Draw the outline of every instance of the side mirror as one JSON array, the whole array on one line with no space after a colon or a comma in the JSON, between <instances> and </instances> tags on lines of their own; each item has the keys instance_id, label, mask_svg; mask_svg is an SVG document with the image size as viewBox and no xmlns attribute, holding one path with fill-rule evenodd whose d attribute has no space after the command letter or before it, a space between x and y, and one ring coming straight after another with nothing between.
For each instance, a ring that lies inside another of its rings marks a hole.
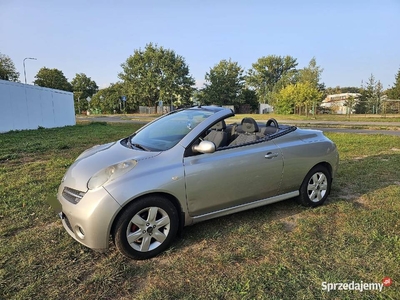
<instances>
[{"instance_id":1,"label":"side mirror","mask_svg":"<svg viewBox=\"0 0 400 300\"><path fill-rule=\"evenodd\" d=\"M205 141L201 141L198 145L194 145L192 148L192 149L194 152L205 153L212 153L216 151L216 147L214 143L213 142L204 140Z\"/></svg>"}]
</instances>

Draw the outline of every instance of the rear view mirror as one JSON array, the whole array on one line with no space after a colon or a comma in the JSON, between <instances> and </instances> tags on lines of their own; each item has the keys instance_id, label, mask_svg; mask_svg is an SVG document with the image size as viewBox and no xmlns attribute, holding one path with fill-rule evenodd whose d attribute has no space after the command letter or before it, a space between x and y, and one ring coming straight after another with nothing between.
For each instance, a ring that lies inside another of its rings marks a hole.
<instances>
[{"instance_id":1,"label":"rear view mirror","mask_svg":"<svg viewBox=\"0 0 400 300\"><path fill-rule=\"evenodd\" d=\"M201 141L198 145L194 145L192 148L192 149L194 152L205 153L211 153L215 152L216 148L216 147L214 143L210 141Z\"/></svg>"}]
</instances>

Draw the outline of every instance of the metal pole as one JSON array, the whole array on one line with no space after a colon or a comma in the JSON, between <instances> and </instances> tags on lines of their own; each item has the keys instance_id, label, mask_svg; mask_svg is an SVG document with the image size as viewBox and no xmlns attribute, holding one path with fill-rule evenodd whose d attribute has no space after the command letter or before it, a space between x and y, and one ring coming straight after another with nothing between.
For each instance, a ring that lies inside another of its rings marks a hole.
<instances>
[{"instance_id":1,"label":"metal pole","mask_svg":"<svg viewBox=\"0 0 400 300\"><path fill-rule=\"evenodd\" d=\"M37 60L36 58L26 57L28 58L24 58L23 62L24 74L25 84L27 84L26 75L25 60L28 59L33 60Z\"/></svg>"},{"instance_id":2,"label":"metal pole","mask_svg":"<svg viewBox=\"0 0 400 300\"><path fill-rule=\"evenodd\" d=\"M25 63L26 57L23 61L24 76L25 81L24 79L25 84L27 84L26 76L26 72Z\"/></svg>"}]
</instances>

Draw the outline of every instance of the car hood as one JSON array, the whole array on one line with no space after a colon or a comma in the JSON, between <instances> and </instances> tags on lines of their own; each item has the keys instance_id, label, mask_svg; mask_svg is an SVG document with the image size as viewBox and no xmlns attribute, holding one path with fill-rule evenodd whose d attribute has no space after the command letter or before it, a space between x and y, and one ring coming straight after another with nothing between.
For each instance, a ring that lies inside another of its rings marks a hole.
<instances>
[{"instance_id":1,"label":"car hood","mask_svg":"<svg viewBox=\"0 0 400 300\"><path fill-rule=\"evenodd\" d=\"M133 159L138 161L159 155L162 152L150 152L128 148L122 145L120 141L112 143L96 146L87 150L81 154L73 164L68 169L62 181L65 186L81 191L87 191L87 183L91 177L99 171L105 168L118 163Z\"/></svg>"}]
</instances>

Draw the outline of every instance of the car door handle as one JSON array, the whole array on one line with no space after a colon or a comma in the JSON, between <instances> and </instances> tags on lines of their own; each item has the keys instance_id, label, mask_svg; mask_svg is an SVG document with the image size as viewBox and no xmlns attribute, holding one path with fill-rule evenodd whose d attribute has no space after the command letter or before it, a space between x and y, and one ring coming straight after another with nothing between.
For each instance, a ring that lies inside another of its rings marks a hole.
<instances>
[{"instance_id":1,"label":"car door handle","mask_svg":"<svg viewBox=\"0 0 400 300\"><path fill-rule=\"evenodd\" d=\"M265 158L270 159L275 158L273 157L278 157L278 153L276 153L268 152L265 156Z\"/></svg>"}]
</instances>

